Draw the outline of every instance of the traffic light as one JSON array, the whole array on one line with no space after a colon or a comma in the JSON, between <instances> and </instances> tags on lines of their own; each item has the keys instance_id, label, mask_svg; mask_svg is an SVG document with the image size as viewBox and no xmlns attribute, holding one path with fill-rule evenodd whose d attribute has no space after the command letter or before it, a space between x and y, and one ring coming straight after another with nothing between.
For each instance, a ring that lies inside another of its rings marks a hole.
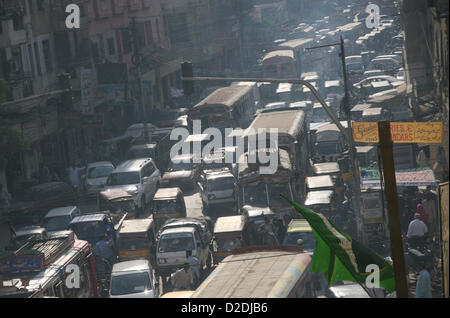
<instances>
[{"instance_id":1,"label":"traffic light","mask_svg":"<svg viewBox=\"0 0 450 318\"><path fill-rule=\"evenodd\" d=\"M190 62L186 61L181 64L181 69L182 77L185 78L193 77L193 66L192 62ZM182 83L183 85L184 95L187 96L194 94L194 82L192 81L183 80Z\"/></svg>"}]
</instances>

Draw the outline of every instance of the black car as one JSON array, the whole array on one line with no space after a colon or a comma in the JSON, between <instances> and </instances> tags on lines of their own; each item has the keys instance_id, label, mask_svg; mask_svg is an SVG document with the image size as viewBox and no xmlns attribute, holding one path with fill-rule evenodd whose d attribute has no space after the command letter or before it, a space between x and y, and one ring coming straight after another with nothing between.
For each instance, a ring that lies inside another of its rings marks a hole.
<instances>
[{"instance_id":1,"label":"black car","mask_svg":"<svg viewBox=\"0 0 450 318\"><path fill-rule=\"evenodd\" d=\"M62 182L49 182L33 186L25 190L14 197L11 203L8 213L9 218L13 224L28 225L35 225L39 224L45 215L50 209L62 206L75 205L77 200L77 195L73 188L69 184Z\"/></svg>"}]
</instances>

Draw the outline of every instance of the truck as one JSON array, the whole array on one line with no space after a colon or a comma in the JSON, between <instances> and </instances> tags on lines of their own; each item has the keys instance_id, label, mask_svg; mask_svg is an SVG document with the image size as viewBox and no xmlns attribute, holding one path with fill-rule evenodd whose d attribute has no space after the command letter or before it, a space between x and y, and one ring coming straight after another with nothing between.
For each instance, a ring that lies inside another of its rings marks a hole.
<instances>
[{"instance_id":1,"label":"truck","mask_svg":"<svg viewBox=\"0 0 450 318\"><path fill-rule=\"evenodd\" d=\"M211 247L212 237L212 231L213 225L211 221L208 217L202 217L198 218L191 218L171 219L167 220L157 233L156 242L156 275L162 278L163 284L167 284L166 279L186 262L186 251L191 251L193 256L197 258L199 262L201 275L203 274L205 267L210 270L212 259Z\"/></svg>"}]
</instances>

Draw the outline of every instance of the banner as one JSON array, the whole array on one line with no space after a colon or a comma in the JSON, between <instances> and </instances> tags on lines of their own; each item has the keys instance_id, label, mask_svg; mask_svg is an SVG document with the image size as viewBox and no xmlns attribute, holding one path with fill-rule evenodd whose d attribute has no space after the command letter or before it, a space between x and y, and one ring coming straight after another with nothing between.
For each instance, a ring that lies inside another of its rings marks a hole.
<instances>
[{"instance_id":1,"label":"banner","mask_svg":"<svg viewBox=\"0 0 450 318\"><path fill-rule=\"evenodd\" d=\"M443 126L442 122L390 122L392 139L394 143L443 143ZM354 141L356 142L369 143L379 143L378 127L376 122L353 122L352 125Z\"/></svg>"},{"instance_id":2,"label":"banner","mask_svg":"<svg viewBox=\"0 0 450 318\"><path fill-rule=\"evenodd\" d=\"M395 173L397 186L437 186L433 171L431 168L420 168L418 169L399 170ZM380 177L379 170L371 168L360 168L361 183L363 188L376 187L380 187Z\"/></svg>"}]
</instances>

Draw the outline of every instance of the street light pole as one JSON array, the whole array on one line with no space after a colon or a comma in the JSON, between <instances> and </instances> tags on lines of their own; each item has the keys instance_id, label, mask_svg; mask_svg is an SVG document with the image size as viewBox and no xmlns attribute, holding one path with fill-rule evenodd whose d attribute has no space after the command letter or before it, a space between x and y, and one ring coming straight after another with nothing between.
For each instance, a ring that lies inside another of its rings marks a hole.
<instances>
[{"instance_id":1,"label":"street light pole","mask_svg":"<svg viewBox=\"0 0 450 318\"><path fill-rule=\"evenodd\" d=\"M346 67L344 45L344 41L342 36L340 36L340 48L341 50L340 55L343 69L344 87L345 92L344 95L344 109L346 114L347 120L347 127L349 128L350 142L350 169L352 174L353 184L353 195L355 196L355 200L353 200L353 205L357 216L361 216L360 205L360 201L361 193L359 175L358 170L358 166L356 154L356 149L353 137L353 132L351 123L350 100L348 85L347 71ZM357 233L361 235L363 233Z\"/></svg>"}]
</instances>

